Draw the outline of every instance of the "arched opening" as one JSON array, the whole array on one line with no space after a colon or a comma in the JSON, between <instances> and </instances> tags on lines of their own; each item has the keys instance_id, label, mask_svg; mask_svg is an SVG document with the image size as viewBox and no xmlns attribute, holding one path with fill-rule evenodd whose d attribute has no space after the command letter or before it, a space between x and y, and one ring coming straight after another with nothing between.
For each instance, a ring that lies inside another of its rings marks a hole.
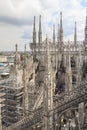
<instances>
[{"instance_id":1,"label":"arched opening","mask_svg":"<svg viewBox=\"0 0 87 130\"><path fill-rule=\"evenodd\" d=\"M55 94L60 94L64 92L65 92L66 86L65 82L65 78L66 68L64 66L64 60L62 55L62 59L60 65L60 66L57 71L56 76L56 83Z\"/></svg>"},{"instance_id":2,"label":"arched opening","mask_svg":"<svg viewBox=\"0 0 87 130\"><path fill-rule=\"evenodd\" d=\"M76 78L73 74L72 76L72 84L75 85L76 83Z\"/></svg>"},{"instance_id":3,"label":"arched opening","mask_svg":"<svg viewBox=\"0 0 87 130\"><path fill-rule=\"evenodd\" d=\"M58 84L56 85L55 94L60 94L64 92L65 90L65 83L61 83L60 85Z\"/></svg>"},{"instance_id":4,"label":"arched opening","mask_svg":"<svg viewBox=\"0 0 87 130\"><path fill-rule=\"evenodd\" d=\"M71 58L71 68L75 68L76 66L75 60L73 55Z\"/></svg>"},{"instance_id":5,"label":"arched opening","mask_svg":"<svg viewBox=\"0 0 87 130\"><path fill-rule=\"evenodd\" d=\"M82 79L85 79L87 76L87 63L84 59L82 67Z\"/></svg>"}]
</instances>

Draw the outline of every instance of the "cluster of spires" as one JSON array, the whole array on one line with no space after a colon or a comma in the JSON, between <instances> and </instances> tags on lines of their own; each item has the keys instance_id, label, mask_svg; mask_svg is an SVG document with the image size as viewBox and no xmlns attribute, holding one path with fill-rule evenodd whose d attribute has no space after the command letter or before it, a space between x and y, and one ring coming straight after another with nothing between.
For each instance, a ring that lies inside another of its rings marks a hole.
<instances>
[{"instance_id":1,"label":"cluster of spires","mask_svg":"<svg viewBox=\"0 0 87 130\"><path fill-rule=\"evenodd\" d=\"M63 32L62 19L62 12L60 12L60 26L58 23L58 31L57 42L63 43ZM39 17L39 27L38 38L38 42L39 44L42 43L42 33L41 20L41 14ZM34 19L33 32L33 43L36 43L36 22L35 17L34 15ZM76 45L77 39L77 33L76 20L75 22L75 27L74 38L74 42ZM55 38L56 40L55 31L55 25L53 25L53 42L55 45ZM86 26L87 24L87 17L86 19Z\"/></svg>"},{"instance_id":2,"label":"cluster of spires","mask_svg":"<svg viewBox=\"0 0 87 130\"><path fill-rule=\"evenodd\" d=\"M60 12L60 26L58 23L58 29L57 42L61 44L63 43L63 32L62 19L62 12ZM38 40L39 46L42 42L42 32L41 19L41 14L39 17L39 27L38 36ZM36 44L36 19L34 15L34 19L33 32L33 43ZM86 10L86 18L85 31L85 43L87 46L87 8ZM77 42L77 25L75 20L75 25L74 38L74 44L78 43ZM55 31L55 25L53 25L53 42L55 45L56 41L55 38L56 40ZM18 48L16 43L16 51L16 53L18 49L17 48Z\"/></svg>"}]
</instances>

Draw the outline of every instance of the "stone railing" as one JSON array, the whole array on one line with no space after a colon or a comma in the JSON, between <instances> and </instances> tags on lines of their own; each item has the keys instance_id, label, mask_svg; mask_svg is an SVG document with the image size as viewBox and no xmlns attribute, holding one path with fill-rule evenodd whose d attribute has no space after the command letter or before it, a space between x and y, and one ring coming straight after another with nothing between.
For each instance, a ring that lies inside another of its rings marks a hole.
<instances>
[{"instance_id":1,"label":"stone railing","mask_svg":"<svg viewBox=\"0 0 87 130\"><path fill-rule=\"evenodd\" d=\"M23 118L23 119L16 123L11 125L12 126L6 127L8 128L3 128L3 130L23 130L31 127L36 124L41 122L43 118L43 110L44 109L40 108L39 109L34 111L34 112L31 113L33 114L28 114L30 115Z\"/></svg>"},{"instance_id":2,"label":"stone railing","mask_svg":"<svg viewBox=\"0 0 87 130\"><path fill-rule=\"evenodd\" d=\"M69 92L66 92L62 94L54 96L54 102L56 102L56 103L55 109L59 108L57 109L60 110L62 109L63 111L63 107L65 110L66 108L71 106L75 104L76 103L77 104L85 100L86 99L87 91L87 81L83 81L85 82L82 82L79 86L68 93Z\"/></svg>"},{"instance_id":3,"label":"stone railing","mask_svg":"<svg viewBox=\"0 0 87 130\"><path fill-rule=\"evenodd\" d=\"M56 110L58 112L64 111L66 109L70 107L72 107L72 105L76 105L80 102L84 101L87 97L86 98L87 94L87 81L83 81L85 82L82 82L79 86L68 93L60 94L62 95L57 95L54 97L54 101L57 102L58 105L54 108L55 109L51 111L54 111ZM20 121L14 124L7 128L2 129L5 130L23 130L29 128L33 127L32 126L37 124L38 123L42 122L44 114L43 115L43 111L44 113L43 108L38 108L38 109L34 111L35 112L29 114L29 116L27 116Z\"/></svg>"}]
</instances>

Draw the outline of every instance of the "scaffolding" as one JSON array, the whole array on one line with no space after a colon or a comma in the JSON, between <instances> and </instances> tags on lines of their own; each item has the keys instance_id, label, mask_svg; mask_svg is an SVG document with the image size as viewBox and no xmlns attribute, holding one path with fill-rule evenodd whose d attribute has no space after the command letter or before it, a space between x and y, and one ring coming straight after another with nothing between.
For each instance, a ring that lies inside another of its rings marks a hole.
<instances>
[{"instance_id":1,"label":"scaffolding","mask_svg":"<svg viewBox=\"0 0 87 130\"><path fill-rule=\"evenodd\" d=\"M23 108L22 103L23 105L22 101L23 103L23 86L18 86L15 81L16 80L14 80L11 78L7 79L6 81L2 80L4 81L1 81L0 86L0 93L1 103L0 101L1 105L1 109L2 121L2 125L5 127L7 127L13 124L14 123L18 122L23 115Z\"/></svg>"}]
</instances>

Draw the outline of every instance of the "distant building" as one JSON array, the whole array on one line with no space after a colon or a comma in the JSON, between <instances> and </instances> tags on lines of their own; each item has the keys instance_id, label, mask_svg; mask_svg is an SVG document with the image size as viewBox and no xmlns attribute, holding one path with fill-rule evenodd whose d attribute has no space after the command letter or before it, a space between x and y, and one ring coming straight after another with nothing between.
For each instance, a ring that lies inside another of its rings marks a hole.
<instances>
[{"instance_id":1,"label":"distant building","mask_svg":"<svg viewBox=\"0 0 87 130\"><path fill-rule=\"evenodd\" d=\"M7 56L0 55L0 62L7 62Z\"/></svg>"}]
</instances>

